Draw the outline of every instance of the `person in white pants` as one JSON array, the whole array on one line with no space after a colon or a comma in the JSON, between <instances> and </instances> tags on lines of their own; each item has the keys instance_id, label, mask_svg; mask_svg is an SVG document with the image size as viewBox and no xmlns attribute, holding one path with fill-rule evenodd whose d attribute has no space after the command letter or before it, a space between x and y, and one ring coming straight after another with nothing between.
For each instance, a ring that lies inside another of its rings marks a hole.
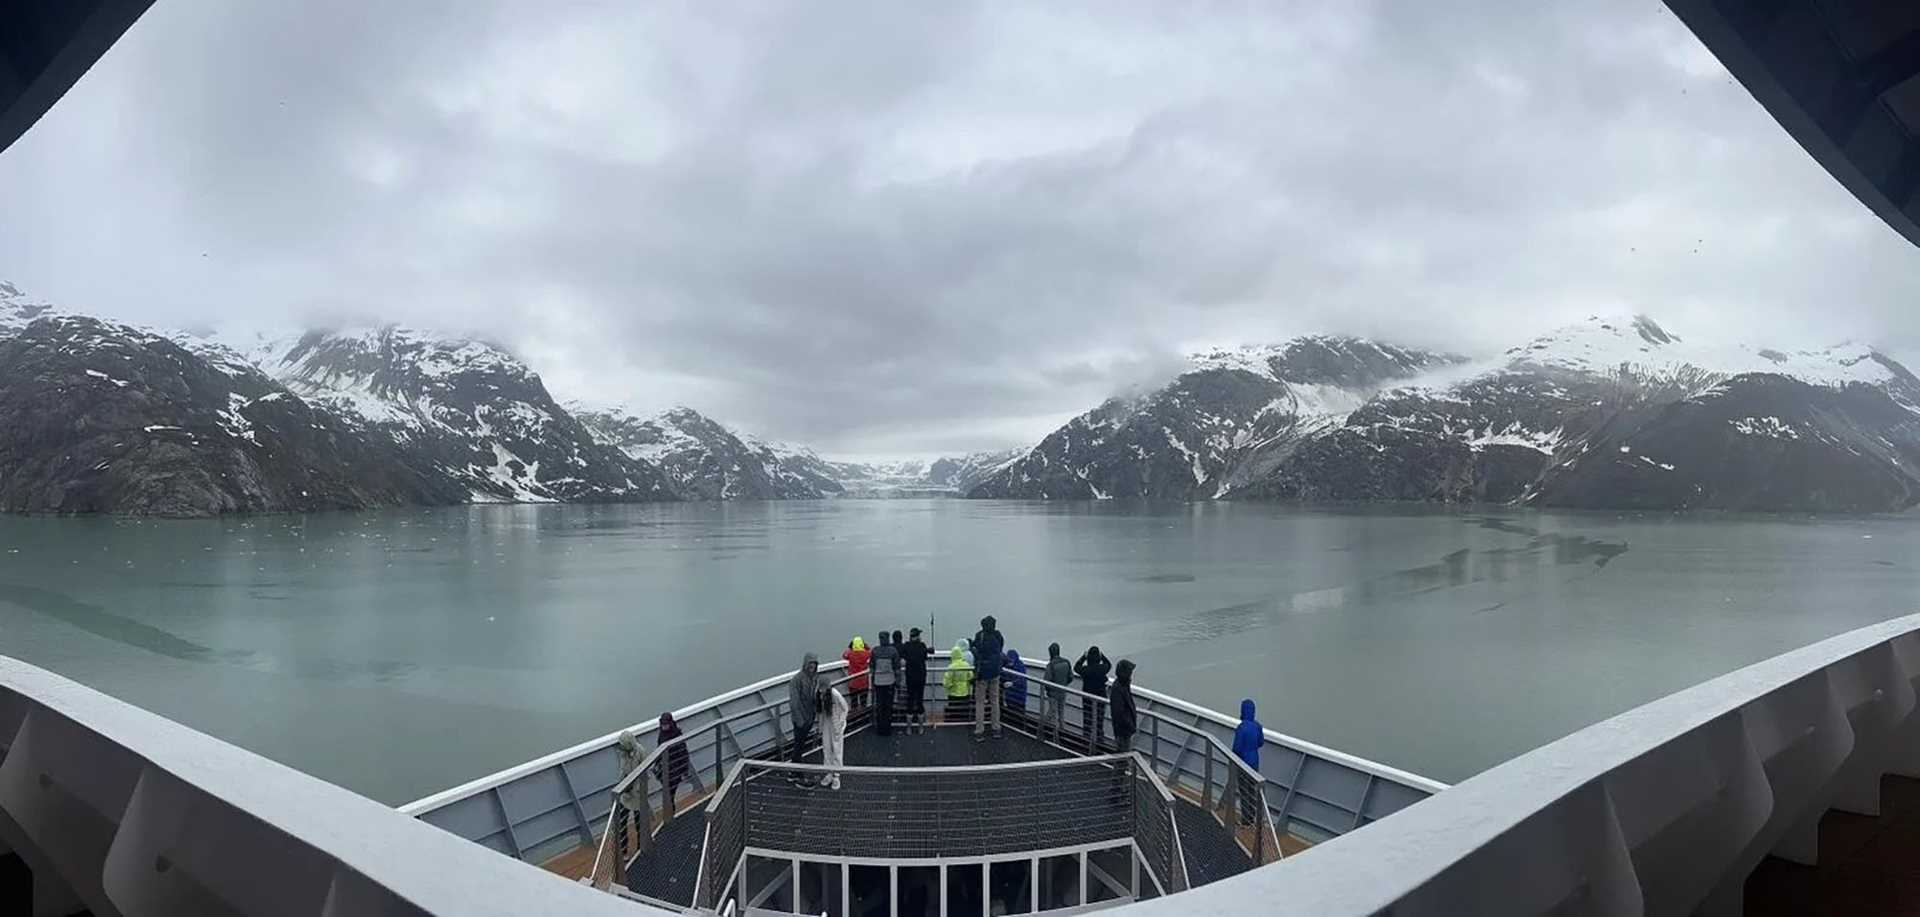
<instances>
[{"instance_id":1,"label":"person in white pants","mask_svg":"<svg viewBox=\"0 0 1920 917\"><path fill-rule=\"evenodd\" d=\"M819 706L824 764L829 768L836 768L843 765L846 727L850 711L848 700L839 691L823 683L820 695ZM830 769L820 780L820 785L837 790L841 787L840 774Z\"/></svg>"}]
</instances>

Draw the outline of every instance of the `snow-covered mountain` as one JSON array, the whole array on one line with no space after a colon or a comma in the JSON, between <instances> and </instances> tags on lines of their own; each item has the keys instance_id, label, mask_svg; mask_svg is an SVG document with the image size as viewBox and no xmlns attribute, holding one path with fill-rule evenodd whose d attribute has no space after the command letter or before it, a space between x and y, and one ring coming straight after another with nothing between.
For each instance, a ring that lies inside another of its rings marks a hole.
<instances>
[{"instance_id":1,"label":"snow-covered mountain","mask_svg":"<svg viewBox=\"0 0 1920 917\"><path fill-rule=\"evenodd\" d=\"M751 437L744 437L690 408L678 407L650 417L637 416L625 407L595 407L571 401L567 406L596 440L631 457L660 467L682 498L706 500L765 499L807 499L838 495L844 490L837 482L801 461Z\"/></svg>"},{"instance_id":2,"label":"snow-covered mountain","mask_svg":"<svg viewBox=\"0 0 1920 917\"><path fill-rule=\"evenodd\" d=\"M536 373L506 351L484 342L394 326L220 339L212 335L155 331L59 310L0 282L0 418L9 422L0 437L0 511L106 512L178 515L475 502L796 499L846 495L849 481L863 494L949 493L964 471L937 486L926 481L926 464L886 466L828 461L810 450L742 436L688 408L642 417L620 409L564 408L554 402Z\"/></svg>"},{"instance_id":3,"label":"snow-covered mountain","mask_svg":"<svg viewBox=\"0 0 1920 917\"><path fill-rule=\"evenodd\" d=\"M980 481L1024 454L1026 449L979 452L937 458L931 461L909 460L870 462L827 460L803 447L776 446L790 464L809 468L839 484L844 496L863 498L905 498L963 496Z\"/></svg>"},{"instance_id":4,"label":"snow-covered mountain","mask_svg":"<svg viewBox=\"0 0 1920 917\"><path fill-rule=\"evenodd\" d=\"M1140 398L1110 401L1053 434L1032 455L972 490L973 496L1109 496L1270 498L1296 500L1495 502L1602 508L1876 511L1906 508L1920 500L1920 383L1895 361L1861 344L1803 351L1680 339L1646 317L1596 318L1542 336L1481 365L1349 339L1306 338L1272 352L1256 348L1207 354L1169 386ZM1257 399L1283 389L1285 393L1261 407Z\"/></svg>"},{"instance_id":5,"label":"snow-covered mountain","mask_svg":"<svg viewBox=\"0 0 1920 917\"><path fill-rule=\"evenodd\" d=\"M856 494L888 496L951 493L985 457L935 462L946 477L932 484L926 463L883 465L829 461L807 448L768 443L736 433L688 408L642 417L625 410L556 405L536 373L509 353L485 342L393 326L221 339L205 334L160 332L61 311L0 282L0 414L12 435L0 434L0 510L181 514L471 502L798 499Z\"/></svg>"},{"instance_id":6,"label":"snow-covered mountain","mask_svg":"<svg viewBox=\"0 0 1920 917\"><path fill-rule=\"evenodd\" d=\"M557 405L530 367L488 343L394 327L315 332L233 345L65 312L0 285L0 511L137 513L178 515L500 501L708 500L928 496L1505 502L1588 508L1886 511L1920 503L1920 378L1864 344L1798 350L1681 339L1645 317L1595 318L1542 336L1483 362L1352 338L1311 336L1280 345L1209 350L1164 387L1103 402L1028 449L904 462L847 462L744 435L685 407L648 416L621 409Z\"/></svg>"},{"instance_id":7,"label":"snow-covered mountain","mask_svg":"<svg viewBox=\"0 0 1920 917\"><path fill-rule=\"evenodd\" d=\"M1383 387L1461 363L1462 358L1345 337L1311 336L1280 345L1217 350L1194 355L1189 369L1161 389L1108 401L1069 422L1026 453L987 476L967 493L976 497L1062 499L1125 497L1207 499L1225 496L1268 473L1303 440L1336 424Z\"/></svg>"},{"instance_id":8,"label":"snow-covered mountain","mask_svg":"<svg viewBox=\"0 0 1920 917\"><path fill-rule=\"evenodd\" d=\"M1596 317L1518 346L1470 377L1449 384L1391 392L1353 413L1342 428L1302 449L1250 494L1295 499L1417 499L1513 501L1545 506L1666 509L1705 508L1774 511L1879 511L1905 508L1920 499L1920 382L1896 362L1861 344L1789 351L1723 342L1682 340L1646 317Z\"/></svg>"},{"instance_id":9,"label":"snow-covered mountain","mask_svg":"<svg viewBox=\"0 0 1920 917\"><path fill-rule=\"evenodd\" d=\"M1029 450L1025 448L969 453L963 456L939 458L926 467L924 474L927 483L936 487L945 487L962 494L969 492L982 481L1025 456Z\"/></svg>"},{"instance_id":10,"label":"snow-covered mountain","mask_svg":"<svg viewBox=\"0 0 1920 917\"><path fill-rule=\"evenodd\" d=\"M623 450L627 455L659 465L684 498L710 500L755 499L812 499L830 497L882 498L960 495L988 474L1023 454L1024 450L982 452L924 461L860 462L827 460L805 446L768 442L730 428L685 406L646 416L627 407L602 407L571 400L565 405L599 441Z\"/></svg>"},{"instance_id":11,"label":"snow-covered mountain","mask_svg":"<svg viewBox=\"0 0 1920 917\"><path fill-rule=\"evenodd\" d=\"M294 338L260 343L249 356L306 401L330 412L374 440L389 443L417 473L456 482L474 502L633 501L672 499L678 494L655 465L632 458L594 439L580 422L556 404L534 372L507 352L480 341L440 336L394 325L380 328L309 332Z\"/></svg>"},{"instance_id":12,"label":"snow-covered mountain","mask_svg":"<svg viewBox=\"0 0 1920 917\"><path fill-rule=\"evenodd\" d=\"M0 511L194 515L241 511L279 511L450 502L459 496L431 477L415 474L325 412L317 411L229 349L124 324L63 312L0 281L0 435Z\"/></svg>"},{"instance_id":13,"label":"snow-covered mountain","mask_svg":"<svg viewBox=\"0 0 1920 917\"><path fill-rule=\"evenodd\" d=\"M905 498L954 495L953 488L933 483L928 474L931 463L915 460L880 462L865 462L826 460L802 450L794 457L800 461L807 462L840 483L846 496L865 498Z\"/></svg>"}]
</instances>

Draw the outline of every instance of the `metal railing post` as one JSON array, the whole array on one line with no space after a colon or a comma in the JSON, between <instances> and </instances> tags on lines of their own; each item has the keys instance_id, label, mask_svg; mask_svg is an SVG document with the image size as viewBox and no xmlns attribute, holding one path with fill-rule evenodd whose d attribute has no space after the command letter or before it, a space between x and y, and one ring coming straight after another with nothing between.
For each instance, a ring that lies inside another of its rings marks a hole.
<instances>
[{"instance_id":1,"label":"metal railing post","mask_svg":"<svg viewBox=\"0 0 1920 917\"><path fill-rule=\"evenodd\" d=\"M651 848L653 819L649 769L643 769L638 778L640 791L636 797L642 802L642 808L637 812L632 812L632 816L637 818L635 856Z\"/></svg>"},{"instance_id":2,"label":"metal railing post","mask_svg":"<svg viewBox=\"0 0 1920 917\"><path fill-rule=\"evenodd\" d=\"M1140 815L1141 806L1139 780L1133 761L1129 760L1124 763L1123 769L1126 773L1129 790L1128 797L1129 814L1131 818L1132 824L1130 831L1132 837L1139 838L1141 834Z\"/></svg>"},{"instance_id":3,"label":"metal railing post","mask_svg":"<svg viewBox=\"0 0 1920 917\"><path fill-rule=\"evenodd\" d=\"M629 859L628 834L632 825L632 812L616 799L615 805L616 817L614 821L613 856L610 866L611 873L616 877Z\"/></svg>"},{"instance_id":4,"label":"metal railing post","mask_svg":"<svg viewBox=\"0 0 1920 917\"><path fill-rule=\"evenodd\" d=\"M1272 842L1274 855L1276 860L1281 859L1285 856L1284 849L1281 845L1275 820L1272 811L1266 804L1266 797L1263 785L1260 795L1260 810L1264 818L1268 839Z\"/></svg>"},{"instance_id":5,"label":"metal railing post","mask_svg":"<svg viewBox=\"0 0 1920 917\"><path fill-rule=\"evenodd\" d=\"M1140 896L1139 870L1138 863L1146 854L1140 841L1143 836L1142 825L1142 806L1140 781L1133 761L1129 760L1124 765L1129 786L1128 801L1130 824L1129 832L1137 849L1132 858L1134 862L1133 872L1129 879L1132 893L1136 899Z\"/></svg>"},{"instance_id":6,"label":"metal railing post","mask_svg":"<svg viewBox=\"0 0 1920 917\"><path fill-rule=\"evenodd\" d=\"M1237 825L1238 819L1238 797L1240 792L1238 774L1229 763L1227 775L1223 783L1222 794L1222 805L1228 814L1224 820L1230 826ZM1208 761L1211 765L1211 753Z\"/></svg>"},{"instance_id":7,"label":"metal railing post","mask_svg":"<svg viewBox=\"0 0 1920 917\"><path fill-rule=\"evenodd\" d=\"M1256 817L1251 820L1250 829L1254 833L1253 844L1253 863L1256 867L1264 864L1263 853L1266 839L1261 817L1260 819L1256 809ZM1265 808L1264 792L1260 792L1256 789L1259 794L1256 803L1261 810Z\"/></svg>"},{"instance_id":8,"label":"metal railing post","mask_svg":"<svg viewBox=\"0 0 1920 917\"><path fill-rule=\"evenodd\" d=\"M1149 762L1158 762L1160 746L1160 719L1156 718L1150 718L1151 731L1151 744L1152 752L1149 758ZM1171 781L1175 777L1170 768L1169 778Z\"/></svg>"},{"instance_id":9,"label":"metal railing post","mask_svg":"<svg viewBox=\"0 0 1920 917\"><path fill-rule=\"evenodd\" d=\"M1214 754L1210 744L1207 749L1204 772L1202 794L1202 808L1207 811L1212 812L1214 769Z\"/></svg>"},{"instance_id":10,"label":"metal railing post","mask_svg":"<svg viewBox=\"0 0 1920 917\"><path fill-rule=\"evenodd\" d=\"M772 724L774 735L774 745L772 751L772 758L777 761L784 754L783 749L786 743L783 719L776 708L767 712Z\"/></svg>"},{"instance_id":11,"label":"metal railing post","mask_svg":"<svg viewBox=\"0 0 1920 917\"><path fill-rule=\"evenodd\" d=\"M589 880L596 889L610 892L617 867L608 863L608 858L612 856L614 865L619 862L619 852L616 846L620 827L619 815L621 808L616 794L609 809L606 831L602 836L593 865L590 869Z\"/></svg>"}]
</instances>

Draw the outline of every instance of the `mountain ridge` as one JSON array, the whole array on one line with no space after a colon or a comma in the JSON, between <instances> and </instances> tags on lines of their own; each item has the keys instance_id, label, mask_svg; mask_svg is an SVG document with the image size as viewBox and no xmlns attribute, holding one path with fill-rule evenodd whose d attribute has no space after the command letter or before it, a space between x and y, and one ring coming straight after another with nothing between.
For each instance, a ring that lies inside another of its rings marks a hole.
<instances>
[{"instance_id":1,"label":"mountain ridge","mask_svg":"<svg viewBox=\"0 0 1920 917\"><path fill-rule=\"evenodd\" d=\"M1859 342L1796 350L1679 337L1648 316L1589 316L1482 360L1327 333L1199 352L1166 383L1110 398L1071 419L1031 447L905 461L847 462L737 431L685 405L654 413L555 400L533 368L492 343L393 325L324 329L246 340L150 329L59 309L0 284L0 469L0 511L189 515L493 502L603 502L963 495L980 498L1483 502L1591 508L1884 512L1920 503L1920 379L1889 355Z\"/></svg>"},{"instance_id":2,"label":"mountain ridge","mask_svg":"<svg viewBox=\"0 0 1920 917\"><path fill-rule=\"evenodd\" d=\"M443 476L466 488L475 502L628 502L670 499L676 495L656 465L633 459L594 440L582 424L555 402L536 373L504 350L472 339L440 336L390 324L381 328L307 332L292 341L268 342L252 355L257 363L303 397L400 450L420 473Z\"/></svg>"},{"instance_id":3,"label":"mountain ridge","mask_svg":"<svg viewBox=\"0 0 1920 917\"><path fill-rule=\"evenodd\" d=\"M1128 400L1112 399L1054 432L1023 467L1011 468L969 492L974 497L1256 498L1301 502L1334 501L1490 502L1585 508L1885 511L1909 508L1920 498L1920 381L1894 358L1860 343L1797 351L1683 340L1642 314L1623 318L1594 316L1535 337L1492 360L1475 362L1445 355L1400 359L1374 352L1378 342L1315 335L1279 346L1197 354L1190 369L1156 392ZM1157 426L1165 442L1130 441L1131 456L1101 448L1122 430ZM1213 421L1187 430L1167 422L1163 405L1181 403L1180 415ZM1249 393L1276 395L1265 409L1251 411ZM1190 463L1192 485L1163 468ZM1294 345L1308 358L1283 365L1280 358ZM1199 489L1207 480L1220 482L1210 496Z\"/></svg>"},{"instance_id":4,"label":"mountain ridge","mask_svg":"<svg viewBox=\"0 0 1920 917\"><path fill-rule=\"evenodd\" d=\"M6 433L0 441L0 511L59 513L106 512L160 515L201 515L219 512L300 511L448 502L454 497L435 480L418 476L250 364L231 362L229 351L192 349L161 332L55 309L0 284L0 420Z\"/></svg>"}]
</instances>

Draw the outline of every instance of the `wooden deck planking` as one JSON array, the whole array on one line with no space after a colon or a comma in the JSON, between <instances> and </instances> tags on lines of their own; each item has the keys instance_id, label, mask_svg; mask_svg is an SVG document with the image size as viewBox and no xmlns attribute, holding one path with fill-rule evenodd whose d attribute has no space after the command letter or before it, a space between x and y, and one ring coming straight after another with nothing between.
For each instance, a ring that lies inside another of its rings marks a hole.
<instances>
[{"instance_id":1,"label":"wooden deck planking","mask_svg":"<svg viewBox=\"0 0 1920 917\"><path fill-rule=\"evenodd\" d=\"M540 864L541 868L570 879L589 878L599 849L597 845L581 845L564 852ZM712 796L714 787L704 787L696 793L681 793L676 801L676 811L683 814L706 803ZM654 824L653 833L657 836L662 825Z\"/></svg>"},{"instance_id":2,"label":"wooden deck planking","mask_svg":"<svg viewBox=\"0 0 1920 917\"><path fill-rule=\"evenodd\" d=\"M1746 881L1744 912L1749 917L1815 917L1825 915L1920 915L1920 780L1889 776L1881 780L1881 814L1875 817L1829 810L1818 824L1818 865L1806 866L1771 857L1765 859Z\"/></svg>"}]
</instances>

